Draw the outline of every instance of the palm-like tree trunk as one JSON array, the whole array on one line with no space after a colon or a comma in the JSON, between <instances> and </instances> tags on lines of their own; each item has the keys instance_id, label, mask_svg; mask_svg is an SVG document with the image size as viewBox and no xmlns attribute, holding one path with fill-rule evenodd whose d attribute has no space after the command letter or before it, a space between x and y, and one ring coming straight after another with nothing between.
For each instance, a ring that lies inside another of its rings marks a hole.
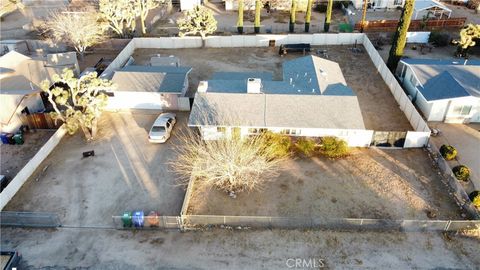
<instances>
[{"instance_id":1,"label":"palm-like tree trunk","mask_svg":"<svg viewBox=\"0 0 480 270\"><path fill-rule=\"evenodd\" d=\"M313 4L313 0L308 0L306 13L305 20L305 32L309 32L310 25L311 19L312 8Z\"/></svg>"},{"instance_id":2,"label":"palm-like tree trunk","mask_svg":"<svg viewBox=\"0 0 480 270\"><path fill-rule=\"evenodd\" d=\"M238 3L238 12L237 29L238 33L241 34L243 33L243 18L244 6L244 2L243 0L239 0Z\"/></svg>"},{"instance_id":3,"label":"palm-like tree trunk","mask_svg":"<svg viewBox=\"0 0 480 270\"><path fill-rule=\"evenodd\" d=\"M387 61L387 66L391 72L395 72L397 66L403 54L403 51L406 44L406 38L411 19L413 13L414 5L415 0L406 0L400 19L397 26L397 29L394 35L393 40L392 46L389 53L389 57Z\"/></svg>"},{"instance_id":4,"label":"palm-like tree trunk","mask_svg":"<svg viewBox=\"0 0 480 270\"><path fill-rule=\"evenodd\" d=\"M261 0L256 0L255 3L255 12L254 29L255 33L259 33L260 31L261 13L261 6L262 8Z\"/></svg>"},{"instance_id":5,"label":"palm-like tree trunk","mask_svg":"<svg viewBox=\"0 0 480 270\"><path fill-rule=\"evenodd\" d=\"M292 33L294 32L294 28L296 19L296 12L297 4L297 0L292 0L291 8L290 13L290 19L289 28L289 32Z\"/></svg>"},{"instance_id":6,"label":"palm-like tree trunk","mask_svg":"<svg viewBox=\"0 0 480 270\"><path fill-rule=\"evenodd\" d=\"M326 13L325 21L324 26L324 30L325 32L329 32L329 30L331 19L332 12L333 6L333 0L328 0L327 8Z\"/></svg>"}]
</instances>

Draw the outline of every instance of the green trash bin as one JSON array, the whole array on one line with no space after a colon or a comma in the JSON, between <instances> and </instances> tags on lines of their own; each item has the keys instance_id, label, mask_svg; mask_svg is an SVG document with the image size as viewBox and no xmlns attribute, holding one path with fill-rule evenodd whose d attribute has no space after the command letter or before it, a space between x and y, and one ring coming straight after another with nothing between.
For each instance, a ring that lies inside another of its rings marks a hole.
<instances>
[{"instance_id":1,"label":"green trash bin","mask_svg":"<svg viewBox=\"0 0 480 270\"><path fill-rule=\"evenodd\" d=\"M19 134L15 134L13 137L13 141L14 139L15 144L20 145L24 144L24 139L22 134L18 133Z\"/></svg>"},{"instance_id":2,"label":"green trash bin","mask_svg":"<svg viewBox=\"0 0 480 270\"><path fill-rule=\"evenodd\" d=\"M129 212L127 211L123 213L122 217L123 227L131 227L132 225L132 212Z\"/></svg>"}]
</instances>

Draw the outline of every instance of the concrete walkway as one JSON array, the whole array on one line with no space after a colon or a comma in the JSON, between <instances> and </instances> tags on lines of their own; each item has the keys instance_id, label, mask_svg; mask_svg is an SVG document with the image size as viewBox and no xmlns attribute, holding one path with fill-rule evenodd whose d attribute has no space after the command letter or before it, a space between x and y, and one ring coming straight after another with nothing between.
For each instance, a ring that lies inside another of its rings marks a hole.
<instances>
[{"instance_id":1,"label":"concrete walkway","mask_svg":"<svg viewBox=\"0 0 480 270\"><path fill-rule=\"evenodd\" d=\"M430 122L428 126L441 130L441 135L437 137L432 137L432 141L438 148L443 144L449 144L455 147L458 152L457 161L450 164L454 166L461 164L468 166L472 170L471 180L476 190L480 190L480 124L471 124L467 125L463 124L450 124L439 122Z\"/></svg>"}]
</instances>

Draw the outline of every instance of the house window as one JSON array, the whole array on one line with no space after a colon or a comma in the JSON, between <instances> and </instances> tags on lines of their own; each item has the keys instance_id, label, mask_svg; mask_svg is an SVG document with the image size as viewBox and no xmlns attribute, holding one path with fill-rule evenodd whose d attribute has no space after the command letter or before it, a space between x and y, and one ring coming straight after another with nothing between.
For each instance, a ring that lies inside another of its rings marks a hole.
<instances>
[{"instance_id":1,"label":"house window","mask_svg":"<svg viewBox=\"0 0 480 270\"><path fill-rule=\"evenodd\" d=\"M469 115L471 110L472 106L468 106L464 105L466 106L455 106L453 109L453 113L457 115L461 115L464 116Z\"/></svg>"},{"instance_id":2,"label":"house window","mask_svg":"<svg viewBox=\"0 0 480 270\"><path fill-rule=\"evenodd\" d=\"M394 0L394 5L403 5L403 0Z\"/></svg>"},{"instance_id":3,"label":"house window","mask_svg":"<svg viewBox=\"0 0 480 270\"><path fill-rule=\"evenodd\" d=\"M290 135L290 129L284 129L280 131L280 134Z\"/></svg>"},{"instance_id":4,"label":"house window","mask_svg":"<svg viewBox=\"0 0 480 270\"><path fill-rule=\"evenodd\" d=\"M226 127L217 127L217 132L221 133L225 133L226 131Z\"/></svg>"},{"instance_id":5,"label":"house window","mask_svg":"<svg viewBox=\"0 0 480 270\"><path fill-rule=\"evenodd\" d=\"M417 85L417 81L414 75L412 74L410 78L411 85L412 84L415 88Z\"/></svg>"},{"instance_id":6,"label":"house window","mask_svg":"<svg viewBox=\"0 0 480 270\"><path fill-rule=\"evenodd\" d=\"M265 128L249 128L248 131L248 133L253 134L260 134L265 132L268 130Z\"/></svg>"}]
</instances>

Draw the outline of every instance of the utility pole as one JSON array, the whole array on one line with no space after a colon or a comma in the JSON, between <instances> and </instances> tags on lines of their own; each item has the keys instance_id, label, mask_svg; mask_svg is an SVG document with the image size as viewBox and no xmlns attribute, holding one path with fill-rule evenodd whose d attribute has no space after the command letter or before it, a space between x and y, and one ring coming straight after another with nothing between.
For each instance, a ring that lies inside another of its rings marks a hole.
<instances>
[{"instance_id":1,"label":"utility pole","mask_svg":"<svg viewBox=\"0 0 480 270\"><path fill-rule=\"evenodd\" d=\"M364 0L362 15L361 23L361 27L360 32L363 33L364 29L365 22L366 18L367 4L367 0Z\"/></svg>"}]
</instances>

